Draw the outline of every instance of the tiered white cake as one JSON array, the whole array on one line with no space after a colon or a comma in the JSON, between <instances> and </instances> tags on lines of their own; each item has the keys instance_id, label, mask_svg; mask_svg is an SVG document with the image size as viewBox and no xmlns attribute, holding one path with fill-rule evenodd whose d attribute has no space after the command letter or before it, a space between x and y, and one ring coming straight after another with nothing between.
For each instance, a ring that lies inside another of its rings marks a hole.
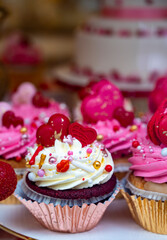
<instances>
[{"instance_id":1,"label":"tiered white cake","mask_svg":"<svg viewBox=\"0 0 167 240\"><path fill-rule=\"evenodd\" d=\"M154 81L158 76L167 73L167 0L108 0L103 2L102 11L100 17L93 17L82 26L77 33L76 41L75 62L75 66L74 70L82 77L103 76L115 82L123 90L128 90L132 91L136 90L141 91L149 91L153 88Z\"/></svg>"}]
</instances>

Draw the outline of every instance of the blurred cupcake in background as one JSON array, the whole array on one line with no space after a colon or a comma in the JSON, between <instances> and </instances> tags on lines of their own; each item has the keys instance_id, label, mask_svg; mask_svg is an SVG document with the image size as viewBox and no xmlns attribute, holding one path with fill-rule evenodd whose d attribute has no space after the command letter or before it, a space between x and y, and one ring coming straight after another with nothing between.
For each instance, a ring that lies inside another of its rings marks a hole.
<instances>
[{"instance_id":1,"label":"blurred cupcake in background","mask_svg":"<svg viewBox=\"0 0 167 240\"><path fill-rule=\"evenodd\" d=\"M165 98L167 98L167 76L163 76L159 78L158 78L153 91L150 94L148 102L150 111L152 112L150 113L154 113L160 105Z\"/></svg>"},{"instance_id":2,"label":"blurred cupcake in background","mask_svg":"<svg viewBox=\"0 0 167 240\"><path fill-rule=\"evenodd\" d=\"M167 222L165 221L167 213L166 203L167 201L167 133L167 112L166 114L167 106L167 99L160 106L154 114L148 124L148 136L144 137L140 137L134 142L132 142L132 146L133 156L128 160L132 165L130 168L131 172L124 183L124 190L122 190L123 195L127 202L130 210L135 221L147 230L156 233L163 234L167 234Z\"/></svg>"},{"instance_id":3,"label":"blurred cupcake in background","mask_svg":"<svg viewBox=\"0 0 167 240\"><path fill-rule=\"evenodd\" d=\"M28 170L23 179L19 183L17 187L16 194L17 198L25 205L39 222L45 227L52 231L69 232L74 233L87 231L95 227L100 220L109 205L114 199L119 190L119 183L114 175L114 165L112 157L106 148L96 141L97 133L93 128L83 126L78 123L71 123L66 116L58 114L53 114L50 118L47 124L42 125L38 128L36 136L37 138L37 144L33 147L29 148L26 158Z\"/></svg>"},{"instance_id":4,"label":"blurred cupcake in background","mask_svg":"<svg viewBox=\"0 0 167 240\"><path fill-rule=\"evenodd\" d=\"M128 101L124 99L119 89L115 85L110 82L106 80L101 80L101 81L92 85L90 89L88 94L83 98L81 105L81 114L83 123L94 128L98 132L97 139L99 142L103 143L112 155L114 160L115 166L115 173L118 178L121 179L123 178L129 169L130 163L129 165L128 159L131 154L131 150L130 149L132 141L136 138L138 134L146 134L146 126L139 118L135 118L131 105Z\"/></svg>"},{"instance_id":5,"label":"blurred cupcake in background","mask_svg":"<svg viewBox=\"0 0 167 240\"><path fill-rule=\"evenodd\" d=\"M39 49L33 44L31 40L28 36L21 33L18 33L11 36L6 40L6 44L2 57L2 61L6 69L7 74L9 78L9 82L10 88L12 91L18 87L22 82L29 81L33 83L38 87L43 77L43 62L41 54Z\"/></svg>"}]
</instances>

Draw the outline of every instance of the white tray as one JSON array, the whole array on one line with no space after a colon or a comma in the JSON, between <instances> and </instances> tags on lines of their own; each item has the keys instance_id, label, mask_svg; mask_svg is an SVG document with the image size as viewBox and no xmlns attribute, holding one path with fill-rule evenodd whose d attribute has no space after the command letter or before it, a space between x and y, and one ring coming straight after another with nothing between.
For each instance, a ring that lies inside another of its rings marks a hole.
<instances>
[{"instance_id":1,"label":"white tray","mask_svg":"<svg viewBox=\"0 0 167 240\"><path fill-rule=\"evenodd\" d=\"M11 230L22 235L35 239L44 240L48 239L50 240L54 239L62 240L60 239L67 240L99 240L103 239L104 240L120 240L124 239L131 240L145 240L143 239L152 240L158 240L167 239L167 236L155 234L147 231L143 229L134 222L131 216L125 200L121 199L122 200L114 200L108 208L105 214L99 224L91 231L77 234L62 233L54 232L48 230L42 227L31 214L23 205L0 205L0 222L2 229L3 227L7 228L6 231ZM27 237L22 239L28 239Z\"/></svg>"}]
</instances>

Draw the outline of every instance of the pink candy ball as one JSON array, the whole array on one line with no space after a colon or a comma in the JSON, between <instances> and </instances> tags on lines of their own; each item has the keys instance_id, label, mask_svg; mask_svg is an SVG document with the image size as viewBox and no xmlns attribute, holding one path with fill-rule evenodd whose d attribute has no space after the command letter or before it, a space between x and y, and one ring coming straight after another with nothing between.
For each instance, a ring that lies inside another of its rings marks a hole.
<instances>
[{"instance_id":1,"label":"pink candy ball","mask_svg":"<svg viewBox=\"0 0 167 240\"><path fill-rule=\"evenodd\" d=\"M43 177L45 174L44 170L40 169L39 169L37 173L39 177Z\"/></svg>"},{"instance_id":2,"label":"pink candy ball","mask_svg":"<svg viewBox=\"0 0 167 240\"><path fill-rule=\"evenodd\" d=\"M91 154L92 153L92 149L90 148L88 148L87 151L88 154Z\"/></svg>"}]
</instances>

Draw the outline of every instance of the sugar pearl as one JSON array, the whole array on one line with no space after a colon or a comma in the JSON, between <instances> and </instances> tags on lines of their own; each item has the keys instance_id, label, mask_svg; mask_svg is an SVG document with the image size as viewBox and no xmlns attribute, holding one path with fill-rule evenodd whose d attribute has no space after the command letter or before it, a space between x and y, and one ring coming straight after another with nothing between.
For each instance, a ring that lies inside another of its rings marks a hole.
<instances>
[{"instance_id":1,"label":"sugar pearl","mask_svg":"<svg viewBox=\"0 0 167 240\"><path fill-rule=\"evenodd\" d=\"M50 157L49 160L50 165L51 164L55 164L57 160L55 157Z\"/></svg>"},{"instance_id":2,"label":"sugar pearl","mask_svg":"<svg viewBox=\"0 0 167 240\"><path fill-rule=\"evenodd\" d=\"M28 175L28 179L31 181L35 181L36 175L32 172L31 171Z\"/></svg>"},{"instance_id":3,"label":"sugar pearl","mask_svg":"<svg viewBox=\"0 0 167 240\"><path fill-rule=\"evenodd\" d=\"M39 169L37 173L39 177L43 177L45 174L44 170L43 169Z\"/></svg>"},{"instance_id":4,"label":"sugar pearl","mask_svg":"<svg viewBox=\"0 0 167 240\"><path fill-rule=\"evenodd\" d=\"M167 148L163 148L161 151L161 155L164 157L166 157L167 155Z\"/></svg>"},{"instance_id":5,"label":"sugar pearl","mask_svg":"<svg viewBox=\"0 0 167 240\"><path fill-rule=\"evenodd\" d=\"M140 150L141 150L141 146L138 146L137 149Z\"/></svg>"},{"instance_id":6,"label":"sugar pearl","mask_svg":"<svg viewBox=\"0 0 167 240\"><path fill-rule=\"evenodd\" d=\"M88 154L91 154L92 153L92 149L90 148L88 148L87 151Z\"/></svg>"}]
</instances>

